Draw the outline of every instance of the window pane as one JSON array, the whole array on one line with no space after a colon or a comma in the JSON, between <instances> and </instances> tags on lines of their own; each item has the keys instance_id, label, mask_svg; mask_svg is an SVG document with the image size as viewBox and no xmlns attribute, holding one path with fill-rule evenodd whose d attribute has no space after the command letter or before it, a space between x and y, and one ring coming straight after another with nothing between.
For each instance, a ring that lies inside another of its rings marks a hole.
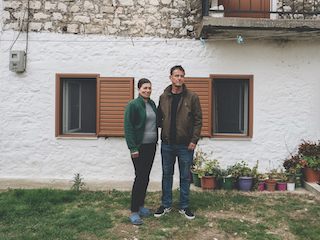
<instances>
[{"instance_id":1,"label":"window pane","mask_svg":"<svg viewBox=\"0 0 320 240\"><path fill-rule=\"evenodd\" d=\"M84 80L86 81L81 81L82 86L81 97L82 95L81 102L82 109L81 116L81 132L84 133L96 133L96 81L88 80Z\"/></svg>"},{"instance_id":2,"label":"window pane","mask_svg":"<svg viewBox=\"0 0 320 240\"><path fill-rule=\"evenodd\" d=\"M76 82L69 82L67 83L68 93L68 103L67 110L68 118L67 131L73 130L76 131L80 129L81 127L81 121L80 117L81 109L81 104L80 100L81 92L81 87L80 83Z\"/></svg>"},{"instance_id":3,"label":"window pane","mask_svg":"<svg viewBox=\"0 0 320 240\"><path fill-rule=\"evenodd\" d=\"M69 80L67 79L63 81L63 133L96 133L96 81L92 80L79 80L75 79Z\"/></svg>"},{"instance_id":4,"label":"window pane","mask_svg":"<svg viewBox=\"0 0 320 240\"><path fill-rule=\"evenodd\" d=\"M227 134L247 134L248 124L248 88L249 80L240 80L218 79L214 79L214 95L215 93L214 102L214 133Z\"/></svg>"}]
</instances>

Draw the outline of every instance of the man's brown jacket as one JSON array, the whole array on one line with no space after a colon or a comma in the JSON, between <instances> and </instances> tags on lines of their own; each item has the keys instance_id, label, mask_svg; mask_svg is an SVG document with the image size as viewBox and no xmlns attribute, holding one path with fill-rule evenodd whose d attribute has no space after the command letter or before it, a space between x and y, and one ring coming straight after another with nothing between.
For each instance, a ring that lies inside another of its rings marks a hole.
<instances>
[{"instance_id":1,"label":"man's brown jacket","mask_svg":"<svg viewBox=\"0 0 320 240\"><path fill-rule=\"evenodd\" d=\"M190 90L186 88L185 84L183 84L183 90L181 98L179 102L177 110L176 123L176 140L175 144L185 144L187 145L191 142L197 144L199 139L202 125L202 112L199 100L197 94ZM158 110L158 124L162 129L161 136L161 140L166 144L170 145L170 129L171 117L172 93L172 84L165 89L163 94L160 96Z\"/></svg>"}]
</instances>

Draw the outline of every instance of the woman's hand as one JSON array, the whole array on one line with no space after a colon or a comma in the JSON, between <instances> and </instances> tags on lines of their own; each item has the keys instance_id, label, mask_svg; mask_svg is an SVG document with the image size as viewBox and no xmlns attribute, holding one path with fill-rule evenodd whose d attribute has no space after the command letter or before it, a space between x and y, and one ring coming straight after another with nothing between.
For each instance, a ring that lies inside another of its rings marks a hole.
<instances>
[{"instance_id":1,"label":"woman's hand","mask_svg":"<svg viewBox=\"0 0 320 240\"><path fill-rule=\"evenodd\" d=\"M137 151L132 153L131 152L131 157L134 158L140 157L139 156L139 152Z\"/></svg>"}]
</instances>

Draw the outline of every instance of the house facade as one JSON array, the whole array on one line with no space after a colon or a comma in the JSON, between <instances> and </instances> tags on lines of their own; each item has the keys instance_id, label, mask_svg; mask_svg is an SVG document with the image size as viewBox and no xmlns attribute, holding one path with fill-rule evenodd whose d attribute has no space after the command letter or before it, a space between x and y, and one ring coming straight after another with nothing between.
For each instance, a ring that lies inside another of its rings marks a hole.
<instances>
[{"instance_id":1,"label":"house facade","mask_svg":"<svg viewBox=\"0 0 320 240\"><path fill-rule=\"evenodd\" d=\"M106 180L134 180L133 167L123 134L123 114L126 103L137 96L137 83L140 78L148 78L152 83L153 91L151 97L157 104L160 95L169 83L170 67L181 64L186 70L186 85L199 95L203 112L203 123L202 136L197 148L209 154L209 158L218 159L223 168L245 160L251 167L259 160L259 171L264 172L282 165L282 161L295 153L302 139L313 141L320 139L320 28L319 7L317 1L276 1L265 1L259 6L252 5L250 0L244 0L242 5L228 5L226 1L188 0L68 0L49 1L40 0L27 1L1 0L0 5L0 62L0 124L0 178L25 179L71 179L75 173L80 173L85 179ZM161 160L159 143L150 180L161 182Z\"/></svg>"}]
</instances>

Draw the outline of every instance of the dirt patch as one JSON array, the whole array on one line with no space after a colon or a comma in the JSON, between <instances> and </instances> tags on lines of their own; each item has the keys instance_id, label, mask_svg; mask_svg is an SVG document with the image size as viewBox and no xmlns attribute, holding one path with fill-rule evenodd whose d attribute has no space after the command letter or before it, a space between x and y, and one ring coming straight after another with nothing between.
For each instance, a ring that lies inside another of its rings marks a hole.
<instances>
[{"instance_id":1,"label":"dirt patch","mask_svg":"<svg viewBox=\"0 0 320 240\"><path fill-rule=\"evenodd\" d=\"M194 240L227 240L231 239L238 240L242 239L242 238L225 233L225 232L218 229L213 226L214 227L203 230L199 229L197 236L193 236L187 239Z\"/></svg>"}]
</instances>

